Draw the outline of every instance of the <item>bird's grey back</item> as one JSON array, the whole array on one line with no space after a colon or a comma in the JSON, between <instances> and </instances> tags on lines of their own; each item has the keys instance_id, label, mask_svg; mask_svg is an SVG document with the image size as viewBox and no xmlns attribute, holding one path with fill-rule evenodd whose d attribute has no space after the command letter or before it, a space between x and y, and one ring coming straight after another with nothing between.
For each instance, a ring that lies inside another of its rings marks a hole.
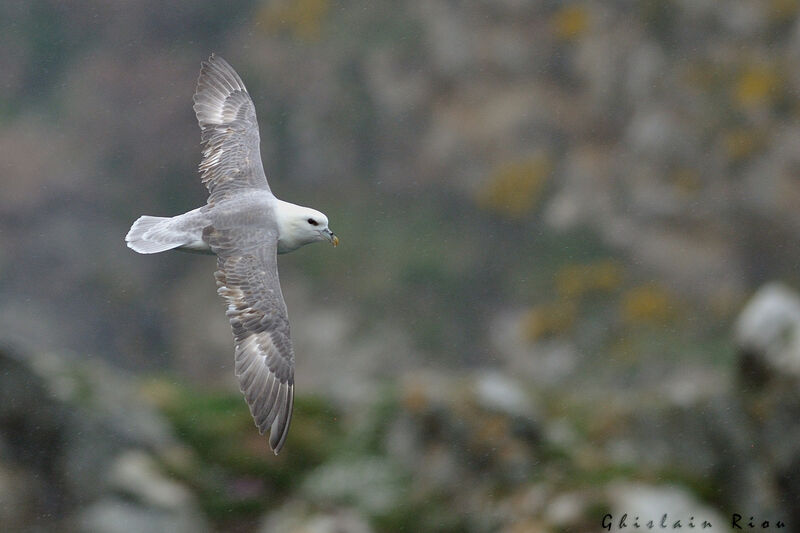
<instances>
[{"instance_id":1,"label":"bird's grey back","mask_svg":"<svg viewBox=\"0 0 800 533\"><path fill-rule=\"evenodd\" d=\"M212 227L228 231L233 239L232 246L243 252L256 245L262 244L267 241L278 241L278 224L275 216L274 197L270 192L256 189L244 189L229 194L224 198L215 202L211 202L203 208L206 216Z\"/></svg>"}]
</instances>

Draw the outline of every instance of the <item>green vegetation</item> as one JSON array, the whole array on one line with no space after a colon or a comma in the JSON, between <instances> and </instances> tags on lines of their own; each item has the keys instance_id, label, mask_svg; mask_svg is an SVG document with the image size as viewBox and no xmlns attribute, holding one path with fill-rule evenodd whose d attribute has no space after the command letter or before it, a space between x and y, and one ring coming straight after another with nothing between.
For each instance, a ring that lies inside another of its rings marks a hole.
<instances>
[{"instance_id":1,"label":"green vegetation","mask_svg":"<svg viewBox=\"0 0 800 533\"><path fill-rule=\"evenodd\" d=\"M263 510L264 501L277 498L289 491L302 479L303 474L328 459L341 443L343 432L337 413L331 410L330 405L317 398L306 396L296 398L294 416L290 437L290 450L276 457L270 452L265 440L255 429L249 412L240 394L195 389L161 379L151 381L144 386L144 394L157 404L174 427L176 435L189 446L193 454L190 458L170 462L166 465L175 476L185 482L197 492L203 509L214 519L224 521L240 515L249 515Z\"/></svg>"}]
</instances>

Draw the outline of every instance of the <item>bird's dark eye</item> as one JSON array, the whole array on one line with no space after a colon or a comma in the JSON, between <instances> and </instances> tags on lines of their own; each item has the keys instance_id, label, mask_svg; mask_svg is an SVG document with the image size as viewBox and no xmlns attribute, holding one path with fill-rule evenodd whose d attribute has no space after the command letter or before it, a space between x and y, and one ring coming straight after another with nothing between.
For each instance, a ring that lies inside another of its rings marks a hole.
<instances>
[{"instance_id":1,"label":"bird's dark eye","mask_svg":"<svg viewBox=\"0 0 800 533\"><path fill-rule=\"evenodd\" d=\"M314 219L309 218L307 221L310 225L315 226L319 225L318 224Z\"/></svg>"}]
</instances>

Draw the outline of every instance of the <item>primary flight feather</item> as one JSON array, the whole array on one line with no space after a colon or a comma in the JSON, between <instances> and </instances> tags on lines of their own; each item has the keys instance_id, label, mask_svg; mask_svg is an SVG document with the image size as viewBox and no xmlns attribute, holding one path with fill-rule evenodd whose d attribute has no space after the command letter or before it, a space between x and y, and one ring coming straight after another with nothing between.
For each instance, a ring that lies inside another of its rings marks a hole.
<instances>
[{"instance_id":1,"label":"primary flight feather","mask_svg":"<svg viewBox=\"0 0 800 533\"><path fill-rule=\"evenodd\" d=\"M210 192L206 205L174 217L143 216L134 222L125 239L128 247L139 253L148 254L174 249L215 254L218 268L215 274L219 295L224 298L235 342L235 373L256 425L262 435L269 429L269 447L277 454L285 443L291 420L294 396L294 358L287 311L280 287L277 266L277 254L286 253L313 242L326 240L337 246L338 239L328 226L328 220L324 213L277 199L270 190L261 162L259 130L254 105L240 77L225 60L213 54L202 66L194 97L194 109L201 129L202 159L199 168L202 181Z\"/></svg>"}]
</instances>

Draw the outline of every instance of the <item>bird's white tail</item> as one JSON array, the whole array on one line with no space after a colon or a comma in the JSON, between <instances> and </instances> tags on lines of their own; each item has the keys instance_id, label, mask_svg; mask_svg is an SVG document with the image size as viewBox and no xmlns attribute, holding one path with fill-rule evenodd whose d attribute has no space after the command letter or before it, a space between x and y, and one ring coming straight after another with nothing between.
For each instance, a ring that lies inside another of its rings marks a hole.
<instances>
[{"instance_id":1,"label":"bird's white tail","mask_svg":"<svg viewBox=\"0 0 800 533\"><path fill-rule=\"evenodd\" d=\"M147 254L156 253L176 248L185 244L185 240L182 235L174 235L164 223L165 221L169 221L170 217L158 217L145 215L137 219L133 224L125 239L127 246L138 253Z\"/></svg>"}]
</instances>

